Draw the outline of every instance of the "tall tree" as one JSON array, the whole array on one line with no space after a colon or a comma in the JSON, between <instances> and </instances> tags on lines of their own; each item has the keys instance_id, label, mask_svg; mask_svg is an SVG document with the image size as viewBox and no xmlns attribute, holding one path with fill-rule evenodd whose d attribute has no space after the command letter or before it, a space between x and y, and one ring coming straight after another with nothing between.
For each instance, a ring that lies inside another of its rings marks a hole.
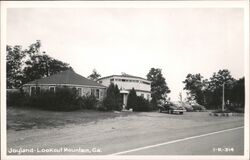
<instances>
[{"instance_id":1,"label":"tall tree","mask_svg":"<svg viewBox=\"0 0 250 160\"><path fill-rule=\"evenodd\" d=\"M23 76L23 83L26 83L33 80L49 76L58 72L66 70L70 68L69 64L63 62L53 58L46 54L46 52L42 52L40 51L41 43L40 41L36 41L36 43L30 45L29 48L24 51L26 53L27 57L25 63L25 67L23 71L24 75Z\"/></svg>"},{"instance_id":2,"label":"tall tree","mask_svg":"<svg viewBox=\"0 0 250 160\"><path fill-rule=\"evenodd\" d=\"M209 80L205 79L204 81L203 77L199 74L188 74L186 78L183 82L185 85L184 89L189 91L188 93L190 96L192 100L192 98L195 100L200 104L204 105L208 108L219 108L222 104L222 89L223 83L225 86L224 90L225 92L225 101L229 100L229 101L233 102L237 96L233 93L235 93L239 92L239 94L243 95L239 97L244 97L244 92L244 86L241 86L245 83L240 82L238 83L241 84L241 85L237 86L237 81L232 77L228 69L224 69L222 70L217 71L219 72L213 74L211 78ZM238 90L239 88L239 91L235 91Z\"/></svg>"},{"instance_id":3,"label":"tall tree","mask_svg":"<svg viewBox=\"0 0 250 160\"><path fill-rule=\"evenodd\" d=\"M22 83L22 66L23 68L22 62L25 55L24 54L22 50L21 46L14 46L14 47L7 45L6 49L7 55L6 59L7 75L7 88L15 88L19 87Z\"/></svg>"},{"instance_id":4,"label":"tall tree","mask_svg":"<svg viewBox=\"0 0 250 160\"><path fill-rule=\"evenodd\" d=\"M6 51L7 51L7 88L15 88L20 86L23 84L33 80L49 76L58 72L66 70L70 68L69 64L63 62L53 58L48 55L44 52L41 52L41 43L38 39L37 41L29 46L28 49L22 50L21 46L16 46L12 47L7 45Z\"/></svg>"},{"instance_id":5,"label":"tall tree","mask_svg":"<svg viewBox=\"0 0 250 160\"><path fill-rule=\"evenodd\" d=\"M226 69L222 69L224 70L219 70L218 72L213 74L213 75L210 79L208 83L207 94L208 103L212 106L220 106L222 102L222 91L223 83L225 86L225 100L228 100L229 98L230 93L232 89L233 85L234 84L235 80L231 75L231 73Z\"/></svg>"},{"instance_id":6,"label":"tall tree","mask_svg":"<svg viewBox=\"0 0 250 160\"><path fill-rule=\"evenodd\" d=\"M233 103L234 103L240 107L244 107L245 103L245 78L243 77L236 81L235 82L233 86L229 96L229 100Z\"/></svg>"},{"instance_id":7,"label":"tall tree","mask_svg":"<svg viewBox=\"0 0 250 160\"><path fill-rule=\"evenodd\" d=\"M206 81L208 80L203 80L203 76L202 76L199 74L188 74L183 82L185 85L184 90L188 90L189 91L189 95L188 99L192 99L197 101L200 104L205 105L205 97Z\"/></svg>"},{"instance_id":8,"label":"tall tree","mask_svg":"<svg viewBox=\"0 0 250 160\"><path fill-rule=\"evenodd\" d=\"M118 86L113 84L112 82L107 89L106 97L104 98L103 103L106 109L109 110L118 110L118 111L122 109L122 99Z\"/></svg>"},{"instance_id":9,"label":"tall tree","mask_svg":"<svg viewBox=\"0 0 250 160\"><path fill-rule=\"evenodd\" d=\"M97 73L96 69L93 69L92 73L87 77L92 80L97 81L98 78L102 76L98 73Z\"/></svg>"},{"instance_id":10,"label":"tall tree","mask_svg":"<svg viewBox=\"0 0 250 160\"><path fill-rule=\"evenodd\" d=\"M133 87L132 90L131 89L128 95L127 105L127 109L133 108L136 104L137 102L137 97L136 92Z\"/></svg>"},{"instance_id":11,"label":"tall tree","mask_svg":"<svg viewBox=\"0 0 250 160\"><path fill-rule=\"evenodd\" d=\"M153 101L157 102L157 101L161 99L165 99L166 98L166 94L170 93L170 90L166 83L165 79L162 74L162 70L158 68L151 68L148 74L147 73L147 78L150 82L151 80L151 92Z\"/></svg>"}]
</instances>

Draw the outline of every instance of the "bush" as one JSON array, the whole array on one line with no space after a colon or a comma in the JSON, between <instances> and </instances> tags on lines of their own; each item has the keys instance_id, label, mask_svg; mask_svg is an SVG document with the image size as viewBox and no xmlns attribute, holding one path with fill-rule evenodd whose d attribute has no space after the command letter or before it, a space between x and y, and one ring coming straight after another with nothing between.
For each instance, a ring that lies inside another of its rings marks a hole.
<instances>
[{"instance_id":1,"label":"bush","mask_svg":"<svg viewBox=\"0 0 250 160\"><path fill-rule=\"evenodd\" d=\"M137 97L136 92L133 87L132 90L129 92L128 97L126 109L128 109L128 110L134 107L135 104L136 106L137 101Z\"/></svg>"},{"instance_id":2,"label":"bush","mask_svg":"<svg viewBox=\"0 0 250 160\"><path fill-rule=\"evenodd\" d=\"M115 85L112 83L111 83L107 90L107 94L103 101L103 106L102 108L107 110L109 111L113 110L120 111L122 110L122 98L119 90L117 85Z\"/></svg>"},{"instance_id":3,"label":"bush","mask_svg":"<svg viewBox=\"0 0 250 160\"><path fill-rule=\"evenodd\" d=\"M41 91L40 93L29 97L28 104L28 106L37 108L41 109L57 111L69 111L76 110L81 108L81 105L79 104L79 100L77 97L76 91L74 89L66 88L58 88L60 87L56 88L56 92L45 91Z\"/></svg>"},{"instance_id":4,"label":"bush","mask_svg":"<svg viewBox=\"0 0 250 160\"><path fill-rule=\"evenodd\" d=\"M27 95L21 90L18 92L7 92L7 106L25 106L28 102L28 95Z\"/></svg>"},{"instance_id":5,"label":"bush","mask_svg":"<svg viewBox=\"0 0 250 160\"><path fill-rule=\"evenodd\" d=\"M160 104L157 104L162 100L156 100L153 96L150 102L151 107L152 105L152 110L157 110Z\"/></svg>"},{"instance_id":6,"label":"bush","mask_svg":"<svg viewBox=\"0 0 250 160\"><path fill-rule=\"evenodd\" d=\"M152 108L153 110L151 103L150 105L149 101L140 96L137 96L136 100L136 104L132 106L135 106L133 107L133 111L137 112L140 111L152 111Z\"/></svg>"},{"instance_id":7,"label":"bush","mask_svg":"<svg viewBox=\"0 0 250 160\"><path fill-rule=\"evenodd\" d=\"M230 111L229 110L225 110L223 111L220 109L213 111L213 113L230 113Z\"/></svg>"},{"instance_id":8,"label":"bush","mask_svg":"<svg viewBox=\"0 0 250 160\"><path fill-rule=\"evenodd\" d=\"M239 113L244 113L244 107L240 106L232 105L228 105L226 106L227 110L228 110L232 112Z\"/></svg>"},{"instance_id":9,"label":"bush","mask_svg":"<svg viewBox=\"0 0 250 160\"><path fill-rule=\"evenodd\" d=\"M108 110L104 105L103 101L99 102L98 102L96 106L98 111L108 111Z\"/></svg>"},{"instance_id":10,"label":"bush","mask_svg":"<svg viewBox=\"0 0 250 160\"><path fill-rule=\"evenodd\" d=\"M96 109L97 107L97 103L98 101L95 96L91 95L89 96L85 96L78 98L78 103L80 104L81 108L86 109Z\"/></svg>"}]
</instances>

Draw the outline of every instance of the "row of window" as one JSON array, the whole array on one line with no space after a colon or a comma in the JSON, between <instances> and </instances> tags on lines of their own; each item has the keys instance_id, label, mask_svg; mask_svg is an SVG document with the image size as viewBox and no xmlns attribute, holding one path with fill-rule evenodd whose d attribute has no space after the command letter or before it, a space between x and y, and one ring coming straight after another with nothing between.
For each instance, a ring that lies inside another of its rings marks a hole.
<instances>
[{"instance_id":1,"label":"row of window","mask_svg":"<svg viewBox=\"0 0 250 160\"><path fill-rule=\"evenodd\" d=\"M31 86L31 95L34 95L40 93L41 88L38 86ZM99 89L91 89L91 95L96 96L94 97L99 98L101 95L102 97L102 91L101 93ZM82 88L78 87L80 88L76 88L76 91L78 96L82 96ZM49 91L54 93L55 92L55 88L54 86L50 86L49 89Z\"/></svg>"},{"instance_id":2,"label":"row of window","mask_svg":"<svg viewBox=\"0 0 250 160\"><path fill-rule=\"evenodd\" d=\"M99 89L91 89L91 94L90 92L91 95L96 97L98 100L100 96L103 96ZM78 96L82 96L82 88L77 88L77 94Z\"/></svg>"},{"instance_id":3,"label":"row of window","mask_svg":"<svg viewBox=\"0 0 250 160\"><path fill-rule=\"evenodd\" d=\"M117 79L112 78L111 80L110 78L110 82L117 81L125 82L129 82L142 83L149 85L150 85L150 83L145 81L134 80L128 79L123 79L115 78Z\"/></svg>"}]
</instances>

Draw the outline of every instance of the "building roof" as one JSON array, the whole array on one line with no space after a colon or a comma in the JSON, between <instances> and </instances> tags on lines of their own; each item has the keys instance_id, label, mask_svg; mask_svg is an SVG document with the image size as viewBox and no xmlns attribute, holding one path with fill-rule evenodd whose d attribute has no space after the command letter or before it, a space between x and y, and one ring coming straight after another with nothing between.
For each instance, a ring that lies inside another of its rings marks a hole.
<instances>
[{"instance_id":1,"label":"building roof","mask_svg":"<svg viewBox=\"0 0 250 160\"><path fill-rule=\"evenodd\" d=\"M56 74L52 75L51 76L39 79L29 82L26 84L25 85L43 84L43 85L47 84L51 84L72 85L78 85L91 86L102 87L104 88L105 86L98 83L92 80L86 78L76 73L71 69L65 71L63 71Z\"/></svg>"},{"instance_id":2,"label":"building roof","mask_svg":"<svg viewBox=\"0 0 250 160\"><path fill-rule=\"evenodd\" d=\"M118 77L131 78L141 79L146 81L151 82L151 81L141 77L131 75L127 74L124 74L120 75L112 75L104 77L99 78L98 80L104 79L112 77Z\"/></svg>"}]
</instances>

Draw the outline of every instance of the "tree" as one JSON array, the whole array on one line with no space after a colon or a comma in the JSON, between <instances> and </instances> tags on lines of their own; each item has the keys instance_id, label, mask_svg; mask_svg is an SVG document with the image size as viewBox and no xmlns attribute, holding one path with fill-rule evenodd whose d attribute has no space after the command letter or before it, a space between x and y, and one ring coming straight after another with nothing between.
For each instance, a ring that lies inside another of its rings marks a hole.
<instances>
[{"instance_id":1,"label":"tree","mask_svg":"<svg viewBox=\"0 0 250 160\"><path fill-rule=\"evenodd\" d=\"M132 89L129 93L128 96L127 105L127 109L131 109L132 108L136 105L137 99L136 91L135 91L133 87Z\"/></svg>"},{"instance_id":2,"label":"tree","mask_svg":"<svg viewBox=\"0 0 250 160\"><path fill-rule=\"evenodd\" d=\"M98 78L102 76L101 75L97 73L96 69L93 69L92 74L91 74L87 77L92 80L97 81Z\"/></svg>"},{"instance_id":3,"label":"tree","mask_svg":"<svg viewBox=\"0 0 250 160\"><path fill-rule=\"evenodd\" d=\"M41 43L42 42L38 41L35 43L30 45L29 48L24 51L26 53L27 57L25 63L25 67L23 70L24 75L23 76L23 83L26 83L33 80L49 76L68 69L71 68L68 64L53 58L46 54L46 52L40 52Z\"/></svg>"},{"instance_id":4,"label":"tree","mask_svg":"<svg viewBox=\"0 0 250 160\"><path fill-rule=\"evenodd\" d=\"M238 81L237 79L233 85L230 95L229 99L231 102L232 103L236 104L238 106L243 108L245 104L245 87L244 82L245 84L245 78L243 77L244 78L240 78Z\"/></svg>"},{"instance_id":5,"label":"tree","mask_svg":"<svg viewBox=\"0 0 250 160\"><path fill-rule=\"evenodd\" d=\"M162 70L158 68L151 68L148 74L147 73L147 78L150 82L151 80L151 88L152 102L153 100L155 105L158 100L164 99L166 98L166 94L170 93L170 90L165 81L165 78L163 76L161 72Z\"/></svg>"},{"instance_id":6,"label":"tree","mask_svg":"<svg viewBox=\"0 0 250 160\"><path fill-rule=\"evenodd\" d=\"M218 72L213 74L213 75L208 82L208 87L206 92L207 102L209 106L220 107L222 102L222 87L224 83L225 85L225 100L229 99L230 93L232 89L233 85L235 81L235 80L231 75L229 71L230 70L224 69L223 70L219 70Z\"/></svg>"},{"instance_id":7,"label":"tree","mask_svg":"<svg viewBox=\"0 0 250 160\"><path fill-rule=\"evenodd\" d=\"M22 83L22 66L23 68L22 62L25 55L24 54L22 50L21 46L14 46L14 47L7 45L6 49L7 53L6 61L7 75L7 88L15 88L19 87Z\"/></svg>"},{"instance_id":8,"label":"tree","mask_svg":"<svg viewBox=\"0 0 250 160\"><path fill-rule=\"evenodd\" d=\"M108 88L107 90L107 94L103 101L104 108L106 108L108 110L116 110L120 111L122 108L122 99L118 86L113 84L114 83L111 83Z\"/></svg>"},{"instance_id":9,"label":"tree","mask_svg":"<svg viewBox=\"0 0 250 160\"><path fill-rule=\"evenodd\" d=\"M206 84L207 80L203 80L203 76L202 76L199 74L188 74L183 82L185 85L184 90L188 90L189 91L188 95L189 95L188 99L197 101L197 103L204 105L205 105L205 94Z\"/></svg>"}]
</instances>

